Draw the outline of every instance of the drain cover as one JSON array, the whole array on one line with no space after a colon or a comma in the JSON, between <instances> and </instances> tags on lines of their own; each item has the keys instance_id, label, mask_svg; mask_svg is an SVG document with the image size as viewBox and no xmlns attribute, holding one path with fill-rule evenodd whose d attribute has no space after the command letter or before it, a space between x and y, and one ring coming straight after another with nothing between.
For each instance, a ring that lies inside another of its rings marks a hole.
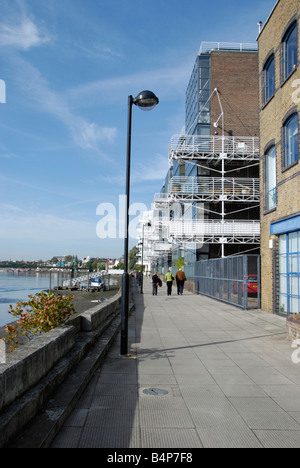
<instances>
[{"instance_id":1,"label":"drain cover","mask_svg":"<svg viewBox=\"0 0 300 468\"><path fill-rule=\"evenodd\" d=\"M152 388L148 388L150 389L145 389L143 392L144 394L154 396L163 396L168 394L168 391L162 389Z\"/></svg>"}]
</instances>

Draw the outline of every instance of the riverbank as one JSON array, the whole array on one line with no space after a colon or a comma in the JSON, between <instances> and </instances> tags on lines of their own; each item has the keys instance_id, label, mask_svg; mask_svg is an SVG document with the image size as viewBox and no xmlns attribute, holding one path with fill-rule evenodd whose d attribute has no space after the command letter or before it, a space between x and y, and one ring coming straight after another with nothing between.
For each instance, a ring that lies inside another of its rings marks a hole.
<instances>
[{"instance_id":1,"label":"riverbank","mask_svg":"<svg viewBox=\"0 0 300 468\"><path fill-rule=\"evenodd\" d=\"M56 290L53 291L55 294L60 295L68 296L73 295L73 302L76 313L81 313L94 307L100 302L105 302L118 293L120 289L120 284L115 284L111 285L109 290L100 292L96 291L82 291L78 290L72 291L70 289ZM6 337L5 326L0 327L0 340Z\"/></svg>"}]
</instances>

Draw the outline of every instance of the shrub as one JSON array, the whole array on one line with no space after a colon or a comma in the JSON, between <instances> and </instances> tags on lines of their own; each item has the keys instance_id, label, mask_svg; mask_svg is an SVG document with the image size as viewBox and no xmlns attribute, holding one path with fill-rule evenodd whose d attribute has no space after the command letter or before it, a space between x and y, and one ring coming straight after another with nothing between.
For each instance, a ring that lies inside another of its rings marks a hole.
<instances>
[{"instance_id":1,"label":"shrub","mask_svg":"<svg viewBox=\"0 0 300 468\"><path fill-rule=\"evenodd\" d=\"M64 323L75 311L73 303L73 296L57 296L52 293L40 292L34 296L28 295L29 300L26 302L19 301L14 309L10 304L9 313L19 320L11 324L7 325L6 330L8 337L6 341L9 347L9 353L16 349L19 343L19 336L20 334L30 340L35 336L55 328Z\"/></svg>"}]
</instances>

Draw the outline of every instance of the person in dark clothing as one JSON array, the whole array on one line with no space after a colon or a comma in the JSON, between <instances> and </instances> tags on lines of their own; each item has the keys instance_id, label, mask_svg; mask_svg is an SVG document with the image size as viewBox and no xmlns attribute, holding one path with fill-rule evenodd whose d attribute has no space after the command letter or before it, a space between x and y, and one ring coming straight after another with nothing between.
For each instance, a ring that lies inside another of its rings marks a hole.
<instances>
[{"instance_id":1,"label":"person in dark clothing","mask_svg":"<svg viewBox=\"0 0 300 468\"><path fill-rule=\"evenodd\" d=\"M161 282L161 281L156 272L155 272L153 276L152 277L152 293L153 295L157 295L157 289Z\"/></svg>"},{"instance_id":2,"label":"person in dark clothing","mask_svg":"<svg viewBox=\"0 0 300 468\"><path fill-rule=\"evenodd\" d=\"M186 282L186 277L184 272L183 272L181 268L180 268L178 272L176 274L177 289L178 295L182 295L183 293L184 285L185 280Z\"/></svg>"}]
</instances>

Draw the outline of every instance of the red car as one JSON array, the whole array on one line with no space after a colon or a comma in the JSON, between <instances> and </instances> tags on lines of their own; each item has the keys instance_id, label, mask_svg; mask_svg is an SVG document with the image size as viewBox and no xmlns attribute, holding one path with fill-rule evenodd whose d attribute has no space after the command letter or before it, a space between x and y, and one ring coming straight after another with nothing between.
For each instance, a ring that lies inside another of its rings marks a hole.
<instances>
[{"instance_id":1,"label":"red car","mask_svg":"<svg viewBox=\"0 0 300 468\"><path fill-rule=\"evenodd\" d=\"M247 290L248 294L257 294L258 290L258 276L256 275L248 275L247 278ZM234 285L234 292L237 293L238 291L238 282L235 282ZM242 292L244 292L244 284L242 281Z\"/></svg>"}]
</instances>

